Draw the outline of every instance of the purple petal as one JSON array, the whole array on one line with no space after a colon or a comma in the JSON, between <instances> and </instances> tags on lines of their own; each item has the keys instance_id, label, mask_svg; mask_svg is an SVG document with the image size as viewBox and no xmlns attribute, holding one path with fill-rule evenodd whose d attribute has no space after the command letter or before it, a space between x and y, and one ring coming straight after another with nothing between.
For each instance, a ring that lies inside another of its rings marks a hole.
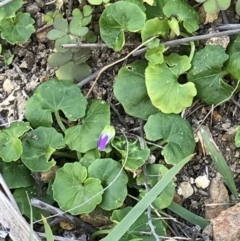
<instances>
[{"instance_id":1,"label":"purple petal","mask_svg":"<svg viewBox=\"0 0 240 241\"><path fill-rule=\"evenodd\" d=\"M109 139L107 135L103 136L100 136L98 144L98 149L101 150L105 149L106 146L108 142L108 138Z\"/></svg>"}]
</instances>

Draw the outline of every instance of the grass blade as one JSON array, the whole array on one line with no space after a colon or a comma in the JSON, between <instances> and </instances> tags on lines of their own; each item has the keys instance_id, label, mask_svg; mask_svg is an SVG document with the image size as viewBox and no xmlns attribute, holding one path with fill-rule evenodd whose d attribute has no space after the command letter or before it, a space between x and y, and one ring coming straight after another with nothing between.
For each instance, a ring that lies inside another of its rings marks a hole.
<instances>
[{"instance_id":1,"label":"grass blade","mask_svg":"<svg viewBox=\"0 0 240 241\"><path fill-rule=\"evenodd\" d=\"M209 130L206 126L201 126L200 129L200 133L202 137L203 142L207 150L210 154L213 161L218 171L222 176L228 187L236 199L238 196L237 190L235 185L231 171L224 158L214 141Z\"/></svg>"},{"instance_id":2,"label":"grass blade","mask_svg":"<svg viewBox=\"0 0 240 241\"><path fill-rule=\"evenodd\" d=\"M54 239L52 231L46 219L43 215L41 215L43 223L44 223L44 227L47 240L48 241L54 241Z\"/></svg>"},{"instance_id":3,"label":"grass blade","mask_svg":"<svg viewBox=\"0 0 240 241\"><path fill-rule=\"evenodd\" d=\"M198 225L202 228L200 229L204 229L210 222L203 218L193 213L179 205L173 202L172 202L170 206L168 206L168 209L175 213L189 222L195 225Z\"/></svg>"},{"instance_id":4,"label":"grass blade","mask_svg":"<svg viewBox=\"0 0 240 241\"><path fill-rule=\"evenodd\" d=\"M186 163L189 162L193 155L190 155L181 161L169 170L147 194L140 200L124 218L110 233L108 236L103 239L103 241L107 241L120 240L121 238L129 228L139 217L147 208L157 197L164 189L170 182Z\"/></svg>"}]
</instances>

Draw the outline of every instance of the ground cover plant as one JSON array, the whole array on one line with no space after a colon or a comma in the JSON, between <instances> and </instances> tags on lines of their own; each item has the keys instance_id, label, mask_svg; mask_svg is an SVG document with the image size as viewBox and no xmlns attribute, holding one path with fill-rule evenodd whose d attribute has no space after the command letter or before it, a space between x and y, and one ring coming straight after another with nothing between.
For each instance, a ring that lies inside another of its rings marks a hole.
<instances>
[{"instance_id":1,"label":"ground cover plant","mask_svg":"<svg viewBox=\"0 0 240 241\"><path fill-rule=\"evenodd\" d=\"M6 128L0 131L0 170L19 207L22 214L40 225L42 219L48 240L53 240L52 232L48 225L53 217L48 213L26 205L28 198L40 197L45 203L59 207L62 211L75 216L100 211L109 213L109 225L99 230L85 226L91 240L161 240L169 236L170 224L168 210L202 230L211 222L185 209L174 200L175 190L174 178L178 175L183 166L191 162L196 150L196 132L201 136L204 148L209 152L216 168L223 178L232 195L237 199L238 193L231 170L223 156L216 146L208 128L201 123L194 129L183 113L197 100L206 105L220 106L230 100L239 90L240 34L236 34L229 43L226 49L220 45L200 45L197 39L190 39L200 28L199 14L193 5L181 0L149 1L121 1L111 2L91 0L80 9L74 8L71 12L71 19L56 11L45 15L45 21L54 27L47 34L48 39L54 41L54 51L47 59L49 66L56 68L55 76L40 84L27 101L24 120L12 123ZM93 88L103 71L137 52L143 46L143 57L127 63L119 68L113 85L112 92L126 114L139 120L141 124L139 136L127 134L112 123L112 107L106 100L89 97ZM96 35L90 27L95 7L101 3L103 7L99 19L99 30L102 41L115 52L123 50L129 35L135 35L142 42L125 57L120 60L103 67L95 76L96 78L88 92L79 87L92 72L88 61L91 56L91 49L83 44L91 44L97 41ZM14 1L0 7L0 25L1 37L11 44L26 42L33 31L33 21L28 13L17 12L22 5L21 1ZM213 13L227 9L230 5L230 1L208 1L196 1L202 3L206 12ZM173 51L167 41L178 39L186 39L190 38L181 50ZM45 181L35 182L38 175L47 176ZM235 139L236 149L239 145L239 126ZM203 238L198 230L197 238ZM28 32L22 32L22 25ZM235 10L238 14L238 3ZM70 45L76 48L65 48Z\"/></svg>"}]
</instances>

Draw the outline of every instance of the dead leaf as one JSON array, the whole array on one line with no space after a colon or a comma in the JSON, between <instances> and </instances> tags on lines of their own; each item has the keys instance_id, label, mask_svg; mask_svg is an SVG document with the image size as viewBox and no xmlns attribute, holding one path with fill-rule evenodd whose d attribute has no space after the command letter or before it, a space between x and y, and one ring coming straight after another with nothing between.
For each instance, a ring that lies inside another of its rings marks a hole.
<instances>
[{"instance_id":1,"label":"dead leaf","mask_svg":"<svg viewBox=\"0 0 240 241\"><path fill-rule=\"evenodd\" d=\"M60 227L65 230L69 231L76 228L75 225L72 224L64 221L61 221L59 224Z\"/></svg>"}]
</instances>

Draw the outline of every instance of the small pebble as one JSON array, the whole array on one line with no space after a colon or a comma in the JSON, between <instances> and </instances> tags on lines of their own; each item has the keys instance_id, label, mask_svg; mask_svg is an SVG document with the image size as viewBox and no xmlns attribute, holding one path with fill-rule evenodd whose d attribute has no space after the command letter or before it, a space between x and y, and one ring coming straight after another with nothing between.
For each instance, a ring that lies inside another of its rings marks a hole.
<instances>
[{"instance_id":1,"label":"small pebble","mask_svg":"<svg viewBox=\"0 0 240 241\"><path fill-rule=\"evenodd\" d=\"M210 182L207 176L205 175L201 176L199 176L195 179L195 183L198 188L200 188L204 189L208 187L210 183Z\"/></svg>"}]
</instances>

